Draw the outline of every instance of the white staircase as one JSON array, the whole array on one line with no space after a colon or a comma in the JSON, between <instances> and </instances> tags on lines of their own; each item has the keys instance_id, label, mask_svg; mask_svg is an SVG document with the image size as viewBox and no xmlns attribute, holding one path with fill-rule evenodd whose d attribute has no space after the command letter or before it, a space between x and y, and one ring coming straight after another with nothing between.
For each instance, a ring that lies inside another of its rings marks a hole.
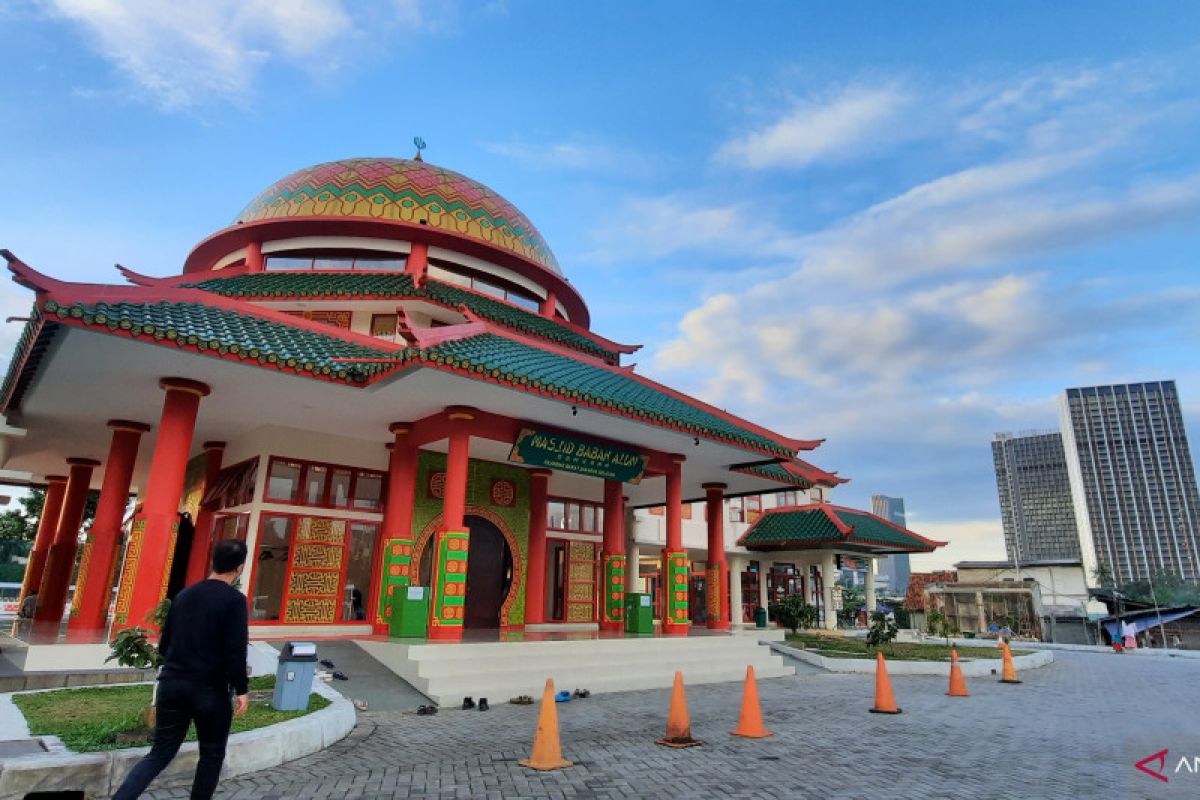
<instances>
[{"instance_id":1,"label":"white staircase","mask_svg":"<svg viewBox=\"0 0 1200 800\"><path fill-rule=\"evenodd\" d=\"M753 665L758 679L793 675L795 670L758 641L775 636L733 635L719 636L591 639L548 641L436 644L407 644L377 641L356 641L361 648L439 705L458 705L464 696L487 697L493 705L523 694L539 699L547 678L553 678L558 690L584 688L596 693L670 687L676 670L681 670L688 685L744 680L746 666Z\"/></svg>"}]
</instances>

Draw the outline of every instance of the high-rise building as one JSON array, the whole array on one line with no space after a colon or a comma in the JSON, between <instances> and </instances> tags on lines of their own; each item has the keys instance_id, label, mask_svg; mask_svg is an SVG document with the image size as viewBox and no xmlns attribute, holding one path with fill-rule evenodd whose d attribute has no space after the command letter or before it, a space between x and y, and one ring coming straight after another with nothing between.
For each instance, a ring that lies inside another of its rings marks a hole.
<instances>
[{"instance_id":1,"label":"high-rise building","mask_svg":"<svg viewBox=\"0 0 1200 800\"><path fill-rule=\"evenodd\" d=\"M1059 432L1015 434L997 433L991 444L1008 559L1017 563L1044 560L1080 559L1079 538L1071 496L1071 488L1062 437Z\"/></svg>"},{"instance_id":2,"label":"high-rise building","mask_svg":"<svg viewBox=\"0 0 1200 800\"><path fill-rule=\"evenodd\" d=\"M893 594L903 595L907 590L911 574L909 554L901 554L886 557L877 561L877 575L881 577ZM872 512L894 524L906 527L905 507L903 498L875 495L872 499Z\"/></svg>"},{"instance_id":3,"label":"high-rise building","mask_svg":"<svg viewBox=\"0 0 1200 800\"><path fill-rule=\"evenodd\" d=\"M1200 500L1174 380L1066 389L1058 403L1082 558L1090 579L1099 565L1118 582L1147 579L1157 572L1172 573L1191 580L1200 579Z\"/></svg>"}]
</instances>

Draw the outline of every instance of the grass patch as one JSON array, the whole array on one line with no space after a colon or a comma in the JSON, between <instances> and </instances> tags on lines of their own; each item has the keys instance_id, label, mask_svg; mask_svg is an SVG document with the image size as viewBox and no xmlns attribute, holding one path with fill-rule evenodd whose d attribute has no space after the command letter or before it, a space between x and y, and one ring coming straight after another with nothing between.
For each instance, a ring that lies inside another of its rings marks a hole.
<instances>
[{"instance_id":1,"label":"grass patch","mask_svg":"<svg viewBox=\"0 0 1200 800\"><path fill-rule=\"evenodd\" d=\"M144 685L125 685L61 690L13 695L13 701L24 715L32 735L56 735L74 752L94 752L149 745L150 736L133 740L117 735L143 728L142 714L150 703L152 686ZM311 694L308 711L288 712L275 711L270 705L275 676L261 676L250 679L250 706L245 716L232 720L231 733L237 733L263 727L305 715L324 708L330 704L329 700L317 694ZM189 729L187 741L195 741L195 726Z\"/></svg>"},{"instance_id":2,"label":"grass patch","mask_svg":"<svg viewBox=\"0 0 1200 800\"><path fill-rule=\"evenodd\" d=\"M824 657L862 659L875 659L877 650L868 646L864 639L827 636L811 633L800 632L786 635L786 640ZM893 642L880 648L887 659L901 661L944 661L950 658L950 648L942 644ZM993 645L980 647L956 647L960 658L996 659L1001 657L1001 650ZM1026 655L1029 651L1012 650L1013 655Z\"/></svg>"}]
</instances>

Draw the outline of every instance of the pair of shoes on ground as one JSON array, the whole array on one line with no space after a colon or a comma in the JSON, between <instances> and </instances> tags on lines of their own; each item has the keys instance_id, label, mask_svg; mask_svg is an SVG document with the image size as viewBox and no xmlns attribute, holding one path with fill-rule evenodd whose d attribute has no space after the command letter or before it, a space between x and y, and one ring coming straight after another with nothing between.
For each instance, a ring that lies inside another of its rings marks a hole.
<instances>
[{"instance_id":1,"label":"pair of shoes on ground","mask_svg":"<svg viewBox=\"0 0 1200 800\"><path fill-rule=\"evenodd\" d=\"M416 714L424 716L437 714L439 709L436 705L423 705L418 707Z\"/></svg>"},{"instance_id":2,"label":"pair of shoes on ground","mask_svg":"<svg viewBox=\"0 0 1200 800\"><path fill-rule=\"evenodd\" d=\"M586 689L575 689L573 696L581 699L590 697L590 691Z\"/></svg>"},{"instance_id":3,"label":"pair of shoes on ground","mask_svg":"<svg viewBox=\"0 0 1200 800\"><path fill-rule=\"evenodd\" d=\"M319 664L327 669L331 670L335 668L335 663L328 659L323 659L319 661Z\"/></svg>"},{"instance_id":4,"label":"pair of shoes on ground","mask_svg":"<svg viewBox=\"0 0 1200 800\"><path fill-rule=\"evenodd\" d=\"M462 710L469 710L477 708L481 711L486 711L490 710L487 698L480 698L478 705L478 707L472 697L469 696L464 698L461 706Z\"/></svg>"},{"instance_id":5,"label":"pair of shoes on ground","mask_svg":"<svg viewBox=\"0 0 1200 800\"><path fill-rule=\"evenodd\" d=\"M527 695L521 695L510 699L510 704L517 705L529 705L534 703L533 698Z\"/></svg>"}]
</instances>

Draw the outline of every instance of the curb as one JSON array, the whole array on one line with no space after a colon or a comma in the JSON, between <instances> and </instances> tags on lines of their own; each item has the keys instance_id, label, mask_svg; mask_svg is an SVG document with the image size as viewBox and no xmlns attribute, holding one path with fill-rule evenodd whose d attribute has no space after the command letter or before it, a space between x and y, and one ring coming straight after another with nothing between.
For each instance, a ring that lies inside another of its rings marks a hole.
<instances>
[{"instance_id":1,"label":"curb","mask_svg":"<svg viewBox=\"0 0 1200 800\"><path fill-rule=\"evenodd\" d=\"M770 649L833 673L875 674L876 662L870 659L830 658L772 641ZM889 676L904 675L949 676L950 662L892 660L887 662ZM1003 664L1002 659L970 659L960 658L960 666L965 677L984 677L999 674ZM1014 666L1019 670L1039 668L1053 663L1055 657L1051 651L1040 651L1021 656L1013 656Z\"/></svg>"},{"instance_id":2,"label":"curb","mask_svg":"<svg viewBox=\"0 0 1200 800\"><path fill-rule=\"evenodd\" d=\"M331 701L328 707L299 718L230 736L221 776L223 780L272 767L325 749L347 736L356 724L355 710L350 701L320 681L314 681L313 691ZM98 753L75 753L65 750L0 759L0 800L17 800L32 792L84 790L86 798L109 797L132 768L151 749L145 746ZM174 760L152 785L156 789L191 786L198 757L198 743L185 742Z\"/></svg>"}]
</instances>

